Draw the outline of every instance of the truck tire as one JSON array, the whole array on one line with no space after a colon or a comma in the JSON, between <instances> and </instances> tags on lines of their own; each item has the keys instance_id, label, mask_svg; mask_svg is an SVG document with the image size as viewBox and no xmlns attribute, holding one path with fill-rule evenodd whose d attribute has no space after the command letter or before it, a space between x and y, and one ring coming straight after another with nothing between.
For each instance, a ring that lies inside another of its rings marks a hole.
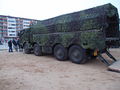
<instances>
[{"instance_id":1,"label":"truck tire","mask_svg":"<svg viewBox=\"0 0 120 90\"><path fill-rule=\"evenodd\" d=\"M23 47L25 55L26 54L30 54L31 52L29 48L29 43L25 43L24 47Z\"/></svg>"},{"instance_id":2,"label":"truck tire","mask_svg":"<svg viewBox=\"0 0 120 90\"><path fill-rule=\"evenodd\" d=\"M86 54L85 49L84 49L81 47L77 45L74 45L69 48L69 52L68 56L69 54L69 59L74 63L78 64L82 64L86 62L87 61L86 56Z\"/></svg>"},{"instance_id":3,"label":"truck tire","mask_svg":"<svg viewBox=\"0 0 120 90\"><path fill-rule=\"evenodd\" d=\"M56 58L57 59L61 61L65 61L67 59L68 55L67 54L67 50L64 46L59 44L60 45L56 45L54 48L54 55Z\"/></svg>"},{"instance_id":4,"label":"truck tire","mask_svg":"<svg viewBox=\"0 0 120 90\"><path fill-rule=\"evenodd\" d=\"M34 55L39 56L43 55L42 54L42 48L37 44L34 45L34 51L33 49Z\"/></svg>"}]
</instances>

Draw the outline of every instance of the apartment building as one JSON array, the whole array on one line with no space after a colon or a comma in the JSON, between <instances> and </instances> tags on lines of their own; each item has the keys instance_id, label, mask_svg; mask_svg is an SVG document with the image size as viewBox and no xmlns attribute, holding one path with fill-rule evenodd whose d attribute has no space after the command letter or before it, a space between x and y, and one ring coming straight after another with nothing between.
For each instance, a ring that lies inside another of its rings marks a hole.
<instances>
[{"instance_id":1,"label":"apartment building","mask_svg":"<svg viewBox=\"0 0 120 90\"><path fill-rule=\"evenodd\" d=\"M21 29L22 30L26 28L30 28L28 27L32 24L36 24L38 20L25 18L17 17L10 16L0 15L0 41L3 40L7 40L12 39L18 37L17 34L18 36L18 31L19 33Z\"/></svg>"}]
</instances>

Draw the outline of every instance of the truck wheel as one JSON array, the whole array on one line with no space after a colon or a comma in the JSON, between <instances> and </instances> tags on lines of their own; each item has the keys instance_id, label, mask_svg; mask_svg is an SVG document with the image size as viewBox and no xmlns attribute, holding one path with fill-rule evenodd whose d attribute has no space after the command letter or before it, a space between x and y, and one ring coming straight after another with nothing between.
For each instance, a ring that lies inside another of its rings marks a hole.
<instances>
[{"instance_id":1,"label":"truck wheel","mask_svg":"<svg viewBox=\"0 0 120 90\"><path fill-rule=\"evenodd\" d=\"M30 54L31 52L29 48L29 43L25 43L24 47L23 47L25 55L26 54Z\"/></svg>"},{"instance_id":2,"label":"truck wheel","mask_svg":"<svg viewBox=\"0 0 120 90\"><path fill-rule=\"evenodd\" d=\"M66 60L68 56L67 53L67 49L63 46L59 44L60 45L56 45L54 48L54 55L56 58L57 59L61 61L62 61Z\"/></svg>"},{"instance_id":3,"label":"truck wheel","mask_svg":"<svg viewBox=\"0 0 120 90\"><path fill-rule=\"evenodd\" d=\"M34 54L37 56L41 56L42 54L42 48L37 44L35 44L34 47Z\"/></svg>"},{"instance_id":4,"label":"truck wheel","mask_svg":"<svg viewBox=\"0 0 120 90\"><path fill-rule=\"evenodd\" d=\"M74 63L78 64L82 64L86 62L87 61L86 56L85 48L84 50L82 47L76 45L72 45L74 46L71 46L69 50L69 54L67 55L69 55L69 59Z\"/></svg>"}]
</instances>

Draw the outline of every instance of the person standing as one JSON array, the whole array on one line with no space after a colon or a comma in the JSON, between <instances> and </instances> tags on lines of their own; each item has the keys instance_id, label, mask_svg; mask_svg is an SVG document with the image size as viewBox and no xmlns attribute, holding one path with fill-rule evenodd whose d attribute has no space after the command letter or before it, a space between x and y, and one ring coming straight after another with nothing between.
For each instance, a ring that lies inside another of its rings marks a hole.
<instances>
[{"instance_id":1,"label":"person standing","mask_svg":"<svg viewBox=\"0 0 120 90\"><path fill-rule=\"evenodd\" d=\"M13 52L12 45L12 40L8 41L9 52Z\"/></svg>"}]
</instances>

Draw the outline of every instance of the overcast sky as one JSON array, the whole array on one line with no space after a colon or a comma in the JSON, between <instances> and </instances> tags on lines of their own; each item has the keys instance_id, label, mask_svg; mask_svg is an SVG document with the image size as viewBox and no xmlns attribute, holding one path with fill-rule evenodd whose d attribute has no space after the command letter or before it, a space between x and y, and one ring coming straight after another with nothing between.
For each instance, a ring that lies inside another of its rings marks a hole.
<instances>
[{"instance_id":1,"label":"overcast sky","mask_svg":"<svg viewBox=\"0 0 120 90\"><path fill-rule=\"evenodd\" d=\"M110 3L117 7L119 11L120 14L120 0L0 0L0 15L8 15L18 17L22 17L26 18L35 19L41 20L46 19L60 15L70 13L77 11L78 11L94 7L100 5L108 3Z\"/></svg>"}]
</instances>

